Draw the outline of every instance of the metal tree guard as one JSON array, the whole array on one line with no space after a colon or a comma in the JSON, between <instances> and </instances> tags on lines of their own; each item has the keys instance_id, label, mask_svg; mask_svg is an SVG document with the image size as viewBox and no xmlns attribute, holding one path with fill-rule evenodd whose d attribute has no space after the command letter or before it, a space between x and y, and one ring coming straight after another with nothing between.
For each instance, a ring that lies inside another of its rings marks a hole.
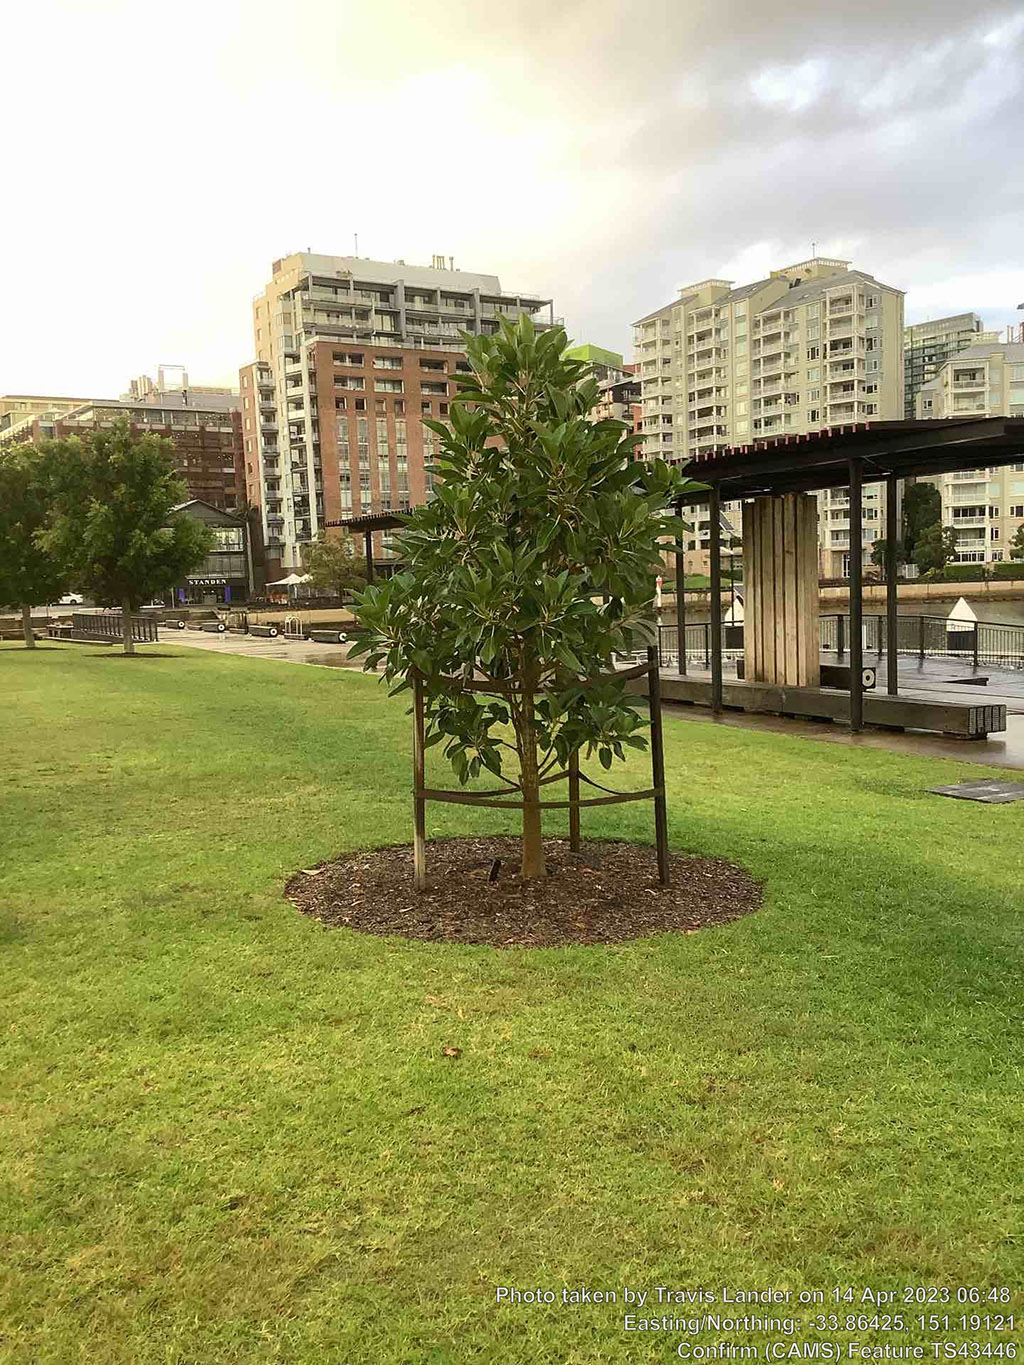
<instances>
[{"instance_id":1,"label":"metal tree guard","mask_svg":"<svg viewBox=\"0 0 1024 1365\"><path fill-rule=\"evenodd\" d=\"M634 792L613 792L580 773L578 749L570 755L566 770L540 779L540 786L568 780L568 801L538 801L540 809L568 809L571 851L580 852L580 808L653 799L659 875L661 885L670 885L659 663L657 648L647 647L647 662L609 676L619 682L647 676L651 736L652 788ZM414 886L418 892L426 887L426 804L428 800L490 808L523 810L526 801L505 799L521 789L512 785L473 793L425 787L425 727L423 681L419 670L413 670L413 724ZM455 687L497 696L510 696L519 689L499 683L444 678ZM607 794L599 797L580 799L580 782ZM562 690L554 687L540 690L555 693Z\"/></svg>"}]
</instances>

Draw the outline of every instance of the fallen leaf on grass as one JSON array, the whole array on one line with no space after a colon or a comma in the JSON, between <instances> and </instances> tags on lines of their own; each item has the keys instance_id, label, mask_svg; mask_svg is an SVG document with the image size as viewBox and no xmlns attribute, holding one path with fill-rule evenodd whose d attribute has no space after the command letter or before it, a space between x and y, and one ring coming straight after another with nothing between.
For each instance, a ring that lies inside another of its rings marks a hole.
<instances>
[{"instance_id":1,"label":"fallen leaf on grass","mask_svg":"<svg viewBox=\"0 0 1024 1365\"><path fill-rule=\"evenodd\" d=\"M460 1058L462 1054L462 1049L457 1047L446 1046L442 1048L442 1056L449 1058Z\"/></svg>"}]
</instances>

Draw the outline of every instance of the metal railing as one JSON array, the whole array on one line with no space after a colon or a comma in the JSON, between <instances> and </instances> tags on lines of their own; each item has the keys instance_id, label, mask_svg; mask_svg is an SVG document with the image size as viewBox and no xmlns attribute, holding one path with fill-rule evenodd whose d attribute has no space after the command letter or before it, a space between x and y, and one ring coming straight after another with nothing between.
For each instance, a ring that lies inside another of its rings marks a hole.
<instances>
[{"instance_id":1,"label":"metal railing","mask_svg":"<svg viewBox=\"0 0 1024 1365\"><path fill-rule=\"evenodd\" d=\"M952 623L946 616L924 615L902 615L897 618L896 653L924 658L950 658L970 662L975 666L984 663L1024 669L1024 626L1011 623L972 622ZM850 620L848 613L819 617L821 650L842 657L849 652ZM865 614L863 618L863 648L880 656L888 652L887 623L885 615Z\"/></svg>"},{"instance_id":2,"label":"metal railing","mask_svg":"<svg viewBox=\"0 0 1024 1365\"><path fill-rule=\"evenodd\" d=\"M942 616L914 615L897 617L897 653L908 657L953 659L976 666L987 664L1024 669L1024 626L1010 623L963 622L950 627L949 618ZM834 614L819 617L820 650L824 654L834 654L841 659L848 656L851 636L849 614ZM710 669L711 654L710 621L686 623L684 627L686 661ZM863 653L881 657L887 653L887 617L879 614L865 614L862 618ZM662 667L678 667L678 641L676 625L659 626L659 654ZM730 660L743 652L743 625L722 624L723 659Z\"/></svg>"},{"instance_id":3,"label":"metal railing","mask_svg":"<svg viewBox=\"0 0 1024 1365\"><path fill-rule=\"evenodd\" d=\"M76 613L72 617L73 634L101 639L123 640L122 614L102 613L104 614ZM154 617L129 616L131 639L139 643L158 642L158 622Z\"/></svg>"}]
</instances>

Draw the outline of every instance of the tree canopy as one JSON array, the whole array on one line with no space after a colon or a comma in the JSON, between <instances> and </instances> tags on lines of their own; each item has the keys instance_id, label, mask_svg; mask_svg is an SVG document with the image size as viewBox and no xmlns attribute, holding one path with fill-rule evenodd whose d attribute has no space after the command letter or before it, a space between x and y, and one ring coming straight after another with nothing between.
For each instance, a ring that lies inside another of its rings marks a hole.
<instances>
[{"instance_id":1,"label":"tree canopy","mask_svg":"<svg viewBox=\"0 0 1024 1365\"><path fill-rule=\"evenodd\" d=\"M938 522L923 531L917 538L913 554L913 560L922 574L941 571L947 562L953 558L956 552L957 532L953 527L944 527Z\"/></svg>"},{"instance_id":2,"label":"tree canopy","mask_svg":"<svg viewBox=\"0 0 1024 1365\"><path fill-rule=\"evenodd\" d=\"M343 530L331 533L320 532L315 541L307 549L304 557L305 567L315 587L335 592L338 597L343 597L347 592L365 587L367 579L365 557L358 554L351 535Z\"/></svg>"},{"instance_id":3,"label":"tree canopy","mask_svg":"<svg viewBox=\"0 0 1024 1365\"><path fill-rule=\"evenodd\" d=\"M31 606L54 602L69 586L67 568L58 556L39 540L45 526L49 507L49 492L45 466L37 451L31 445L17 445L0 451L0 604L21 608L25 643L30 649L35 643L31 625Z\"/></svg>"},{"instance_id":4,"label":"tree canopy","mask_svg":"<svg viewBox=\"0 0 1024 1365\"><path fill-rule=\"evenodd\" d=\"M90 593L100 605L120 605L123 613L125 653L133 653L129 617L145 601L174 587L212 549L212 533L198 519L172 510L187 498L187 489L176 473L176 452L172 440L149 433L134 436L126 419L118 419L111 427L99 428L84 435L45 442L42 448L52 492L49 526L41 540L68 569L75 586Z\"/></svg>"},{"instance_id":5,"label":"tree canopy","mask_svg":"<svg viewBox=\"0 0 1024 1365\"><path fill-rule=\"evenodd\" d=\"M526 314L490 336L465 338L472 375L460 377L449 424L426 421L439 439L434 497L411 514L396 541L405 562L404 572L360 595L359 618L368 629L366 667L380 663L393 692L409 687L412 670L419 671L426 703L427 745L440 744L463 784L487 769L521 792L524 804L522 876L544 875L538 784L575 751L596 754L606 768L629 748L646 748L641 717L611 672L615 654L655 640L654 578L661 571L658 538L677 533L679 521L662 516L669 498L684 485L665 461L639 462L625 422L589 420L599 392L587 364L565 357L567 338L560 327L538 333ZM463 686L474 677L501 685L507 692L496 699Z\"/></svg>"}]
</instances>

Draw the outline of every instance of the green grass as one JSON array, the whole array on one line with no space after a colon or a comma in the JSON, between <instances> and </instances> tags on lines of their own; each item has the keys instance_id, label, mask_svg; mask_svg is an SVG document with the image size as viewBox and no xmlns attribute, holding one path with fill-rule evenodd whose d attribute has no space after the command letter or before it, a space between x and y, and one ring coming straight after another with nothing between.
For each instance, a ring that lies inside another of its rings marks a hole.
<instances>
[{"instance_id":1,"label":"green grass","mask_svg":"<svg viewBox=\"0 0 1024 1365\"><path fill-rule=\"evenodd\" d=\"M725 928L607 948L529 951L444 947L321 929L281 898L287 875L333 853L410 838L409 719L370 677L172 648L134 662L80 648L0 649L2 1048L0 1123L0 1361L42 1362L508 1362L670 1360L682 1333L623 1334L621 1287L1019 1285L1021 1281L1021 990L1024 806L984 806L927 796L925 786L983 775L984 769L673 719L665 724L672 845L740 861L766 882L764 909ZM619 1289L618 1306L496 1306L495 1286ZM641 802L585 815L585 833L651 838L651 810ZM431 833L513 828L505 814L432 806ZM903 1344L935 1338L911 1325L904 1335L853 1332L859 1340Z\"/></svg>"}]
</instances>

